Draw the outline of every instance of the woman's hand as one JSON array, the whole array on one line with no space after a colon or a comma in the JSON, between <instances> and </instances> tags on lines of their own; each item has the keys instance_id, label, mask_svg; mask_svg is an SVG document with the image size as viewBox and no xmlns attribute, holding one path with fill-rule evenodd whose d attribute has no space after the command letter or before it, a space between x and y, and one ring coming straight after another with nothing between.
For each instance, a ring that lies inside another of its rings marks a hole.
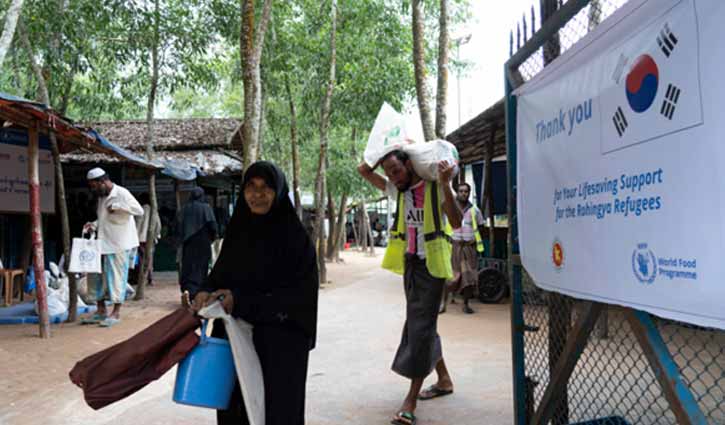
<instances>
[{"instance_id":1,"label":"woman's hand","mask_svg":"<svg viewBox=\"0 0 725 425\"><path fill-rule=\"evenodd\" d=\"M221 300L222 305L224 309L227 314L231 314L234 306L234 299L233 295L231 291L227 289L220 289L210 294L207 303L212 302L218 299Z\"/></svg>"},{"instance_id":2,"label":"woman's hand","mask_svg":"<svg viewBox=\"0 0 725 425\"><path fill-rule=\"evenodd\" d=\"M208 301L210 297L210 293L202 291L198 292L194 298L191 308L192 312L197 313L208 304Z\"/></svg>"}]
</instances>

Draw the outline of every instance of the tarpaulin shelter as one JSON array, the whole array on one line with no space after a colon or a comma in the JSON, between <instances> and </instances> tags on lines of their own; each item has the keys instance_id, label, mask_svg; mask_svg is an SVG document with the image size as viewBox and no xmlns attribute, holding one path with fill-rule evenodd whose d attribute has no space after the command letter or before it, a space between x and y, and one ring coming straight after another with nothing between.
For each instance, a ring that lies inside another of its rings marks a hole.
<instances>
[{"instance_id":1,"label":"tarpaulin shelter","mask_svg":"<svg viewBox=\"0 0 725 425\"><path fill-rule=\"evenodd\" d=\"M153 123L153 163L160 168L161 173L156 182L160 218L163 226L162 238L155 252L155 270L175 270L175 256L173 248L173 223L177 212L185 201L191 188L196 185L205 188L222 228L231 213L230 208L235 202L242 173L242 159L239 153L242 145L241 120L233 118L189 118L185 119L156 119ZM147 174L124 158L91 152L78 151L61 156L71 192L77 187L79 192L84 189L83 176L87 169L94 166L102 166L114 180L137 195L147 191ZM148 124L143 120L108 121L88 123L114 145L138 157L148 160L146 151Z\"/></svg>"},{"instance_id":2,"label":"tarpaulin shelter","mask_svg":"<svg viewBox=\"0 0 725 425\"><path fill-rule=\"evenodd\" d=\"M24 181L19 175L0 179L0 193L17 198L27 199L31 225L32 260L36 284L36 293L39 309L40 337L49 337L49 325L47 308L46 289L44 279L44 255L41 208L41 188L39 174L40 140L42 135L55 134L59 153L66 153L79 149L116 156L120 153L110 144L105 144L100 141L98 134L75 124L69 119L59 114L44 104L0 92L0 127L3 131L5 141L0 140L0 144L4 149L0 154L0 169L7 170L13 167L17 171L18 164L27 164L27 177ZM139 166L154 167L153 164L143 161L138 161ZM46 196L55 197L55 192L51 190ZM4 282L5 285L12 285L12 282ZM10 138L15 143L9 144ZM27 150L22 149L27 144Z\"/></svg>"}]
</instances>

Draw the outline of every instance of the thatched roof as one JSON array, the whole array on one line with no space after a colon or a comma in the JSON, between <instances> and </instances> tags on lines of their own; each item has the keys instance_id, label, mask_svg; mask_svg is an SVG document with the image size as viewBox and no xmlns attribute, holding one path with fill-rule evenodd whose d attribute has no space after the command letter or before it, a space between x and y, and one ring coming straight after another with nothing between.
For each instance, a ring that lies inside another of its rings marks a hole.
<instances>
[{"instance_id":1,"label":"thatched roof","mask_svg":"<svg viewBox=\"0 0 725 425\"><path fill-rule=\"evenodd\" d=\"M501 99L483 112L460 127L448 135L445 139L457 146L462 164L469 164L484 160L487 150L487 145L493 142L493 151L492 158L506 154L505 129L505 108L504 99Z\"/></svg>"},{"instance_id":2,"label":"thatched roof","mask_svg":"<svg viewBox=\"0 0 725 425\"><path fill-rule=\"evenodd\" d=\"M156 153L154 160L166 160L183 163L196 168L202 171L209 176L221 175L240 174L242 170L242 162L238 156L230 152L211 150L192 150L188 151L160 151ZM63 163L74 164L115 164L124 161L116 157L104 154L76 152L62 155L61 160ZM144 154L139 155L145 158Z\"/></svg>"},{"instance_id":3,"label":"thatched roof","mask_svg":"<svg viewBox=\"0 0 725 425\"><path fill-rule=\"evenodd\" d=\"M234 118L190 118L188 119L158 119L154 121L154 147L155 151L172 150L209 149L217 148L236 149L241 146L241 127L242 121ZM89 126L94 128L111 142L124 148L137 152L145 150L145 145L147 126L145 121L115 121L111 122L102 122L88 123Z\"/></svg>"}]
</instances>

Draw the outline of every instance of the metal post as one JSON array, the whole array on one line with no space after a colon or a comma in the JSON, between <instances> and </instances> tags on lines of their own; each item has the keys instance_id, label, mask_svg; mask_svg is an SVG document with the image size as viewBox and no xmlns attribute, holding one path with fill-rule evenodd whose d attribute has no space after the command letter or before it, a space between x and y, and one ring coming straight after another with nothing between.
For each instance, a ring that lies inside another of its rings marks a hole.
<instances>
[{"instance_id":1,"label":"metal post","mask_svg":"<svg viewBox=\"0 0 725 425\"><path fill-rule=\"evenodd\" d=\"M40 208L39 167L39 143L38 132L36 128L28 128L28 169L29 197L32 243L32 259L34 270L36 285L36 295L38 307L40 337L45 339L50 337L50 332L47 297L44 275L44 255L42 231L42 220Z\"/></svg>"},{"instance_id":2,"label":"metal post","mask_svg":"<svg viewBox=\"0 0 725 425\"><path fill-rule=\"evenodd\" d=\"M669 403L671 409L677 419L677 423L683 425L706 425L708 422L687 385L682 379L680 371L660 333L649 314L645 312L630 309L626 309L625 315L650 365L666 399Z\"/></svg>"},{"instance_id":3,"label":"metal post","mask_svg":"<svg viewBox=\"0 0 725 425\"><path fill-rule=\"evenodd\" d=\"M512 95L513 87L505 71L505 84L506 94L505 103L506 123L508 202L509 233L508 238L508 259L512 300L511 307L512 361L514 400L514 420L516 425L526 425L526 387L524 341L523 293L522 292L522 269L520 264L514 264L514 255L517 259L519 254L517 216L516 207L516 155L517 150L516 141L516 111L517 107L516 98Z\"/></svg>"}]
</instances>

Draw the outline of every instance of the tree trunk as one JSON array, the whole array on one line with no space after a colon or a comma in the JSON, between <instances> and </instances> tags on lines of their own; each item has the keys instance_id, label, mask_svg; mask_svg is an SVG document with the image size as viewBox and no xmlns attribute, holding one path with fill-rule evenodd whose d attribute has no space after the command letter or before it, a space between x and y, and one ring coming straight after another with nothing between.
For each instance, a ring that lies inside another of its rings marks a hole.
<instances>
[{"instance_id":1,"label":"tree trunk","mask_svg":"<svg viewBox=\"0 0 725 425\"><path fill-rule=\"evenodd\" d=\"M262 15L258 26L255 32L255 0L242 0L242 16L240 42L240 47L244 92L244 105L243 140L244 148L243 157L245 170L256 161L259 141L259 131L261 115L261 81L260 70L261 54L271 12L272 0L264 0Z\"/></svg>"},{"instance_id":2,"label":"tree trunk","mask_svg":"<svg viewBox=\"0 0 725 425\"><path fill-rule=\"evenodd\" d=\"M20 17L24 0L13 0L6 13L4 26L2 34L0 36L0 68L1 70L4 63L4 60L11 45L14 36L17 23Z\"/></svg>"},{"instance_id":3,"label":"tree trunk","mask_svg":"<svg viewBox=\"0 0 725 425\"><path fill-rule=\"evenodd\" d=\"M359 216L358 211L356 207L355 210L353 214L353 221L352 223L353 235L355 242L356 248L360 250L361 244L361 240L359 230L357 225L359 221L355 219Z\"/></svg>"},{"instance_id":4,"label":"tree trunk","mask_svg":"<svg viewBox=\"0 0 725 425\"><path fill-rule=\"evenodd\" d=\"M151 48L151 67L152 65L151 85L148 99L146 123L147 124L146 139L146 154L149 160L153 160L154 154L154 149L153 145L154 139L153 130L154 110L157 94L160 67L158 54L160 37L160 9L159 0L155 0L154 5L154 32L153 45ZM140 300L144 299L148 275L152 265L155 248L156 229L158 224L155 219L158 208L158 203L155 184L156 178L155 172L153 169L149 174L149 198L150 208L148 220L148 228L146 236L146 243L140 277L138 281L137 289L135 299Z\"/></svg>"},{"instance_id":5,"label":"tree trunk","mask_svg":"<svg viewBox=\"0 0 725 425\"><path fill-rule=\"evenodd\" d=\"M332 97L336 79L336 41L337 19L337 0L331 0L331 7L330 59L329 78L325 95L321 108L320 131L320 149L318 167L316 179L316 232L320 249L318 253L318 258L320 278L321 283L326 283L326 267L324 259L324 244L319 235L322 234L322 229L324 225L324 202L326 182L326 171L328 136L328 132L330 124L331 108Z\"/></svg>"},{"instance_id":6,"label":"tree trunk","mask_svg":"<svg viewBox=\"0 0 725 425\"><path fill-rule=\"evenodd\" d=\"M261 161L262 157L265 125L266 103L266 91L263 83L260 86L261 93L260 98L261 99L260 106L260 114L259 121L258 134L257 141L258 139L256 154L256 159Z\"/></svg>"},{"instance_id":7,"label":"tree trunk","mask_svg":"<svg viewBox=\"0 0 725 425\"><path fill-rule=\"evenodd\" d=\"M180 184L179 180L175 179L174 180L175 204L176 212L175 216L177 221L176 220L177 225L181 219L182 209ZM183 245L183 235L176 235L177 241L176 255L177 263L177 267L178 281L181 282L181 273ZM234 185L232 182L232 192L234 192Z\"/></svg>"},{"instance_id":8,"label":"tree trunk","mask_svg":"<svg viewBox=\"0 0 725 425\"><path fill-rule=\"evenodd\" d=\"M343 213L342 217L342 221L340 226L341 230L337 242L337 248L335 252L334 262L339 263L343 261L340 257L340 252L343 250L347 240L346 231L346 214Z\"/></svg>"},{"instance_id":9,"label":"tree trunk","mask_svg":"<svg viewBox=\"0 0 725 425\"><path fill-rule=\"evenodd\" d=\"M368 222L367 214L367 210L366 206L365 201L361 201L359 205L359 211L358 209L359 219L359 226L360 248L362 252L366 251L370 242L369 238L369 234L367 230L367 220Z\"/></svg>"},{"instance_id":10,"label":"tree trunk","mask_svg":"<svg viewBox=\"0 0 725 425\"><path fill-rule=\"evenodd\" d=\"M67 273L70 262L70 237L69 218L66 200L64 178L59 149L56 134L51 129L49 133L56 183L56 199L59 210L61 226L61 240L64 258L65 257L64 268L69 280L69 311L68 322L74 322L77 317L77 289L75 275ZM33 50L29 40L27 32L21 22L19 30L19 36L23 46L27 51L30 63L37 81L40 100L49 107L51 107L49 95L46 82L41 68L35 59Z\"/></svg>"},{"instance_id":11,"label":"tree trunk","mask_svg":"<svg viewBox=\"0 0 725 425\"><path fill-rule=\"evenodd\" d=\"M329 232L327 240L326 257L327 261L332 261L334 257L334 250L337 238L337 221L335 212L336 212L335 202L331 192L328 185L326 192L327 192L327 214L329 217Z\"/></svg>"},{"instance_id":12,"label":"tree trunk","mask_svg":"<svg viewBox=\"0 0 725 425\"><path fill-rule=\"evenodd\" d=\"M42 228L42 217L40 209L39 164L39 138L37 129L29 127L28 132L29 139L28 148L28 173L31 229L32 239L32 252L33 266L36 283L36 294L38 307L39 323L39 333L41 338L45 339L50 337L50 332L47 297L47 291L44 273L44 258Z\"/></svg>"},{"instance_id":13,"label":"tree trunk","mask_svg":"<svg viewBox=\"0 0 725 425\"><path fill-rule=\"evenodd\" d=\"M317 258L318 262L319 282L321 284L327 283L327 274L325 258L326 245L325 242L325 226L324 228L325 213L324 207L321 212L322 216L321 219L316 217L317 224L316 229L316 236L317 244L316 242L318 256ZM322 184L320 204L324 205L325 190L326 182L323 178Z\"/></svg>"},{"instance_id":14,"label":"tree trunk","mask_svg":"<svg viewBox=\"0 0 725 425\"><path fill-rule=\"evenodd\" d=\"M444 139L446 135L446 125L447 117L446 113L447 103L448 81L449 47L448 18L448 0L440 0L439 36L438 55L437 95L436 98L436 123L435 130L437 138Z\"/></svg>"},{"instance_id":15,"label":"tree trunk","mask_svg":"<svg viewBox=\"0 0 725 425\"><path fill-rule=\"evenodd\" d=\"M333 235L334 243L332 248L333 254L328 253L328 257L332 260L339 262L339 254L344 244L346 233L346 217L345 213L346 211L348 194L345 191L341 197L339 208L337 215L335 231Z\"/></svg>"},{"instance_id":16,"label":"tree trunk","mask_svg":"<svg viewBox=\"0 0 725 425\"><path fill-rule=\"evenodd\" d=\"M302 206L299 186L300 182L300 165L299 152L297 138L297 121L295 105L289 81L289 77L285 72L285 86L288 98L290 110L290 135L292 155L293 183L293 190L296 212L301 221L303 218L303 206Z\"/></svg>"},{"instance_id":17,"label":"tree trunk","mask_svg":"<svg viewBox=\"0 0 725 425\"><path fill-rule=\"evenodd\" d=\"M418 107L420 113L424 136L426 141L435 139L435 133L429 104L428 91L426 80L424 37L424 26L422 12L422 0L412 0L412 7L413 55L413 59L415 74L415 81Z\"/></svg>"},{"instance_id":18,"label":"tree trunk","mask_svg":"<svg viewBox=\"0 0 725 425\"><path fill-rule=\"evenodd\" d=\"M365 221L366 233L367 231L369 245L368 246L369 252L372 256L374 253L374 239L372 231L371 224L369 218L369 216L366 212L365 217Z\"/></svg>"}]
</instances>

